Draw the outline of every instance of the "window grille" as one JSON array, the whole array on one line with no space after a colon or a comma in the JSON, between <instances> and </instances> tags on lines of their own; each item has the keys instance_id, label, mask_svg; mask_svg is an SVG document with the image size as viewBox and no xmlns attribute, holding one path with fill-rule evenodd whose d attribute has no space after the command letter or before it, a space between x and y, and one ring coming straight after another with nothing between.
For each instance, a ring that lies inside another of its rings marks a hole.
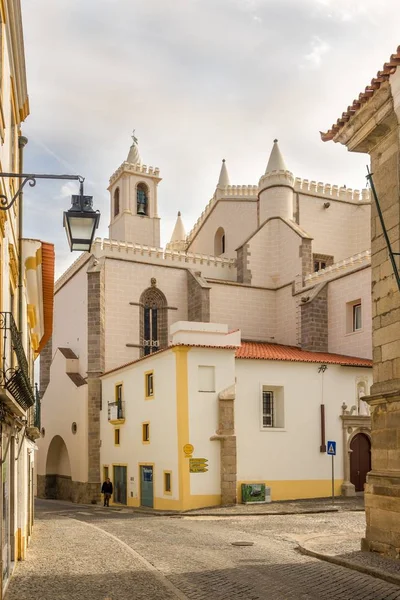
<instances>
[{"instance_id":1,"label":"window grille","mask_svg":"<svg viewBox=\"0 0 400 600\"><path fill-rule=\"evenodd\" d=\"M263 421L263 427L274 427L274 395L272 391L263 391L263 403L262 407L263 413L262 417Z\"/></svg>"}]
</instances>

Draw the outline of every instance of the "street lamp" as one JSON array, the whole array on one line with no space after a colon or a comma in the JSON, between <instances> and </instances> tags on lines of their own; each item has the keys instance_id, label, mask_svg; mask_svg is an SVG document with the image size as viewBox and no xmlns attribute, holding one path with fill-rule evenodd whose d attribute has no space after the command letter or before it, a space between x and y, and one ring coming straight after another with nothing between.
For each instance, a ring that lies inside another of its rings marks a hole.
<instances>
[{"instance_id":1,"label":"street lamp","mask_svg":"<svg viewBox=\"0 0 400 600\"><path fill-rule=\"evenodd\" d=\"M10 209L21 194L26 183L34 188L37 179L64 180L72 180L79 181L80 185L80 191L79 195L72 195L72 205L70 209L64 212L63 221L71 251L90 251L96 230L99 224L100 216L100 212L93 209L93 196L84 196L83 184L84 178L78 175L58 175L36 174L12 173L0 173L0 178L5 177L22 179L22 183L12 199L9 201L6 195L0 193L0 210L6 211Z\"/></svg>"}]
</instances>

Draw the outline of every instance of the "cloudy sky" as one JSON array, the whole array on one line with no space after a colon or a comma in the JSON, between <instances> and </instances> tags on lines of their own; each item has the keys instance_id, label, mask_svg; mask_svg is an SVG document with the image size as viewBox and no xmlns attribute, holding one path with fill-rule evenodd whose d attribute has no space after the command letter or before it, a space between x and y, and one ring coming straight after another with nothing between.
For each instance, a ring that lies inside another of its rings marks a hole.
<instances>
[{"instance_id":1,"label":"cloudy sky","mask_svg":"<svg viewBox=\"0 0 400 600\"><path fill-rule=\"evenodd\" d=\"M31 114L23 125L23 133L30 139L25 154L25 171L80 174L86 177L86 193L92 194L102 214L99 235L107 237L109 216L108 178L126 157L135 127L144 164L159 166L163 180L159 187L159 211L162 218L162 243L168 241L179 209L189 231L215 189L222 157L226 159L232 184L256 184L265 169L273 139L277 137L289 168L297 176L357 188L364 187L367 156L349 154L344 146L320 142L319 131L328 129L400 45L400 4L399 0L192 0L21 0L24 23L25 45ZM78 256L69 252L62 226L62 211L68 209L75 185L43 182L26 192L25 236L38 237L56 243L57 276Z\"/></svg>"}]
</instances>

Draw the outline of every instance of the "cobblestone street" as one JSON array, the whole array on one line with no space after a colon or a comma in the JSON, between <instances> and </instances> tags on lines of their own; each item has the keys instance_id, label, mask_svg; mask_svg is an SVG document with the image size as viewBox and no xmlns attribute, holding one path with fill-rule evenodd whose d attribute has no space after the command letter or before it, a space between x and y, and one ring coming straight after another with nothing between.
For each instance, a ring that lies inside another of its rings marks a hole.
<instances>
[{"instance_id":1,"label":"cobblestone street","mask_svg":"<svg viewBox=\"0 0 400 600\"><path fill-rule=\"evenodd\" d=\"M7 600L86 600L171 599L260 600L266 598L286 600L400 600L400 588L370 576L300 554L297 550L297 541L314 534L329 535L364 532L364 512L343 512L308 515L278 515L223 518L210 516L188 517L157 517L134 514L130 511L76 506L43 500L38 506L34 534L26 562L18 564L7 594ZM252 542L247 546L234 546L234 542Z\"/></svg>"}]
</instances>

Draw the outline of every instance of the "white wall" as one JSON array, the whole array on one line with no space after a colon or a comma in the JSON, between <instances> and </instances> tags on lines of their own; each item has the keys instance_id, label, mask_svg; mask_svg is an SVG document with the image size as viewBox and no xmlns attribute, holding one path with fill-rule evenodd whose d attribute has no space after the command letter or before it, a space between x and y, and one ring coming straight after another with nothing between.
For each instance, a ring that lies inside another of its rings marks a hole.
<instances>
[{"instance_id":1,"label":"white wall","mask_svg":"<svg viewBox=\"0 0 400 600\"><path fill-rule=\"evenodd\" d=\"M247 200L220 200L215 207L190 245L188 251L194 253L201 253L209 255L214 255L214 243L215 235L219 227L223 227L225 231L225 252L223 256L231 258L236 258L236 250L251 234L257 227L257 202Z\"/></svg>"},{"instance_id":2,"label":"white wall","mask_svg":"<svg viewBox=\"0 0 400 600\"><path fill-rule=\"evenodd\" d=\"M178 464L175 354L170 350L143 360L114 374L106 375L102 380L102 410L100 415L101 443L101 469L105 464L110 466L110 478L113 479L112 464L122 464L127 466L128 492L128 503L138 499L139 487L138 483L139 473L139 463L154 463L153 479L154 485L154 497L178 500ZM120 446L114 446L114 426L108 422L108 402L115 402L115 386L118 382L123 384L123 401L125 401L126 419L124 424L120 426ZM145 400L145 371L154 370L154 399ZM164 495L163 470L172 470L172 495ZM150 444L142 444L142 423L150 421Z\"/></svg>"},{"instance_id":3,"label":"white wall","mask_svg":"<svg viewBox=\"0 0 400 600\"><path fill-rule=\"evenodd\" d=\"M320 404L325 403L326 425L326 440L337 441L336 472L336 479L343 479L343 460L341 406L344 401L349 407L357 403L357 377L368 375L371 385L372 381L372 369L367 369L329 365L324 375L318 372L319 364L298 363L287 361L272 361L237 359L236 363L237 393L235 419L238 449L238 481L253 481L328 480L331 476L331 464L328 456L320 452L321 437L320 428ZM284 408L285 418L283 430L261 429L261 391L263 386L284 386ZM324 380L324 394L322 402L322 376Z\"/></svg>"},{"instance_id":4,"label":"white wall","mask_svg":"<svg viewBox=\"0 0 400 600\"><path fill-rule=\"evenodd\" d=\"M46 465L49 446L55 435L61 436L67 447L71 468L71 476L73 481L86 482L88 478L88 455L87 432L88 423L87 408L87 385L77 387L66 374L67 360L58 350L51 365L50 382L42 399L41 408L41 416L42 426L45 430L45 437L38 438L37 443L39 449L37 461L37 474L46 475ZM77 422L77 433L73 435L71 427L73 422ZM63 465L66 469L65 459Z\"/></svg>"},{"instance_id":5,"label":"white wall","mask_svg":"<svg viewBox=\"0 0 400 600\"><path fill-rule=\"evenodd\" d=\"M334 262L340 261L370 248L370 205L353 203L349 203L331 200L329 208L325 209L324 204L329 200L325 197L321 198L299 194L300 219L299 224L313 239L313 252L325 254L334 256Z\"/></svg>"},{"instance_id":6,"label":"white wall","mask_svg":"<svg viewBox=\"0 0 400 600\"><path fill-rule=\"evenodd\" d=\"M177 308L177 310L168 310L168 331L170 325L177 321L188 319L187 310L187 274L185 269L162 268L152 265L124 261L106 260L105 269L105 304L106 308L105 323L105 369L109 370L139 357L139 348L128 348L126 343L135 344L140 344L140 306L130 305L130 302L139 302L141 294L151 286L151 279L156 278L157 288L164 293L169 307Z\"/></svg>"},{"instance_id":7,"label":"white wall","mask_svg":"<svg viewBox=\"0 0 400 600\"><path fill-rule=\"evenodd\" d=\"M210 321L214 323L227 323L230 330L240 328L243 339L249 339L265 341L270 341L276 334L276 315L275 292L239 284L234 285L212 282L210 293Z\"/></svg>"},{"instance_id":8,"label":"white wall","mask_svg":"<svg viewBox=\"0 0 400 600\"><path fill-rule=\"evenodd\" d=\"M328 344L329 352L367 358L372 358L372 339L371 286L371 269L367 268L355 273L330 282L328 286ZM348 332L346 315L348 303L361 299L362 313L362 329L355 332Z\"/></svg>"},{"instance_id":9,"label":"white wall","mask_svg":"<svg viewBox=\"0 0 400 600\"><path fill-rule=\"evenodd\" d=\"M220 441L210 441L210 437L214 435L218 429L219 419L218 393L235 384L235 366L234 351L215 349L202 349L192 348L188 354L189 410L189 421L190 443L195 447L193 457L204 458L208 459L208 473L191 473L190 478L191 495L217 495L221 493L220 476ZM198 365L215 367L215 392L200 392L198 382Z\"/></svg>"},{"instance_id":10,"label":"white wall","mask_svg":"<svg viewBox=\"0 0 400 600\"><path fill-rule=\"evenodd\" d=\"M79 357L79 371L82 376L86 376L87 368L87 267L86 264L55 294L54 301L54 313L53 336L52 348L53 358L58 347L69 347Z\"/></svg>"}]
</instances>

